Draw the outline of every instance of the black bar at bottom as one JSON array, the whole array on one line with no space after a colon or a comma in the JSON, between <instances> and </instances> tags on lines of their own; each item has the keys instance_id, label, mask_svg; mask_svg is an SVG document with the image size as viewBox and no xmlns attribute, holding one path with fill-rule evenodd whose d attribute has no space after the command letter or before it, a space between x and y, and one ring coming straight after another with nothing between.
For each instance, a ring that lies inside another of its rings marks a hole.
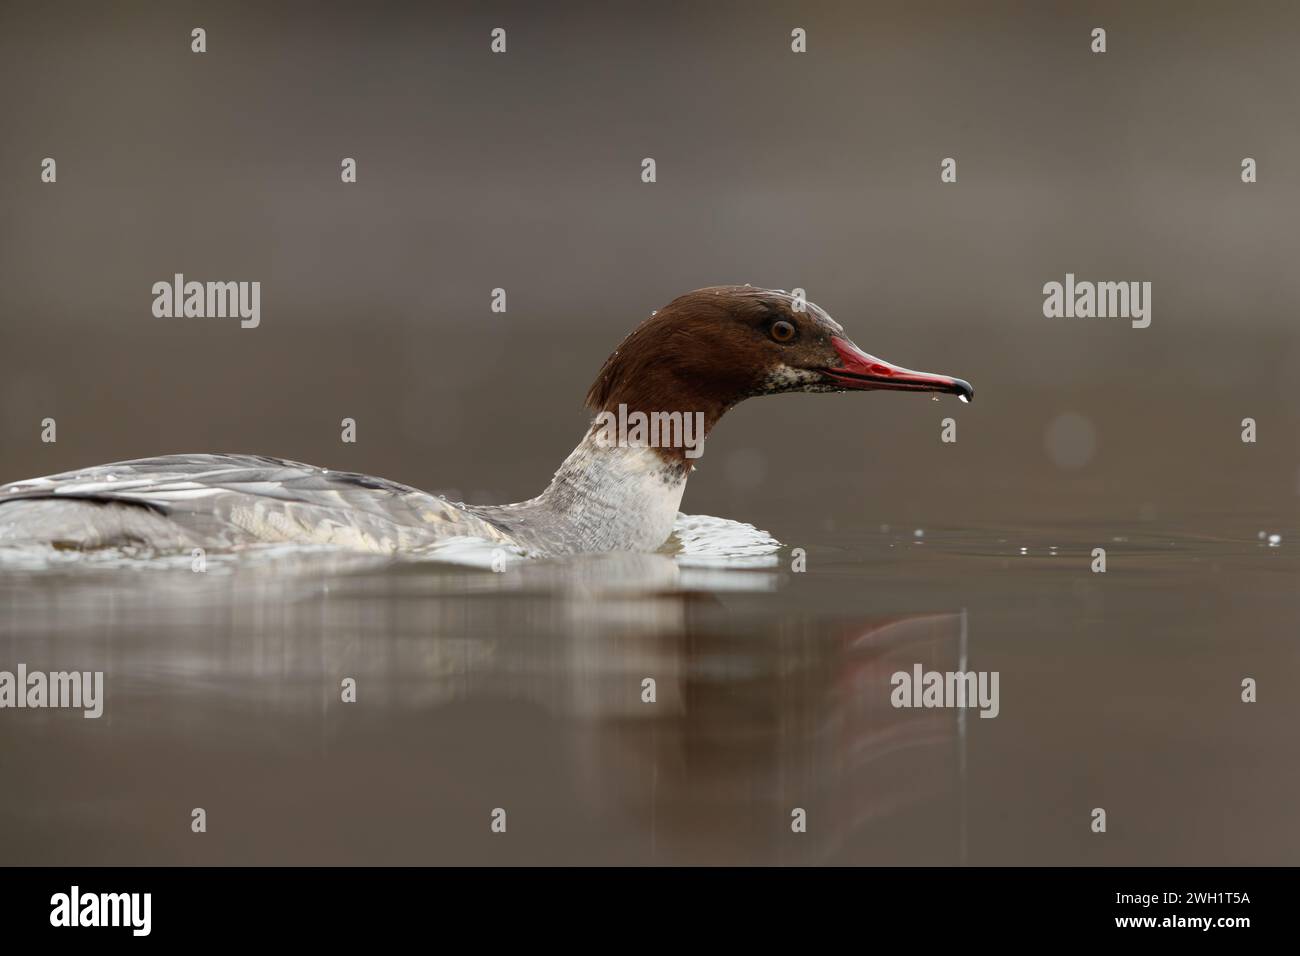
<instances>
[{"instance_id":1,"label":"black bar at bottom","mask_svg":"<svg viewBox=\"0 0 1300 956\"><path fill-rule=\"evenodd\" d=\"M927 943L948 938L991 941L1037 938L1041 933L1154 941L1205 938L1228 944L1260 929L1275 934L1288 926L1286 910L1296 876L1295 869L1103 868L993 869L699 869L145 868L0 868L0 921L6 942L35 938L92 945L135 938L212 943L258 940L399 942L420 931L494 942L517 933L534 942L546 936L613 932L653 940L672 927L704 925L731 941L752 935L765 941L806 931L853 932L865 943L885 929L919 932Z\"/></svg>"}]
</instances>

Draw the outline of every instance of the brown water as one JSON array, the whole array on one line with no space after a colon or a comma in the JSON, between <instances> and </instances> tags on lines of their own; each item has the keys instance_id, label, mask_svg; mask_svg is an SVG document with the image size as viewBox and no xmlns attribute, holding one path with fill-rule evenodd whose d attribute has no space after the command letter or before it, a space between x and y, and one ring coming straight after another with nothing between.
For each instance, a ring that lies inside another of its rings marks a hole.
<instances>
[{"instance_id":1,"label":"brown water","mask_svg":"<svg viewBox=\"0 0 1300 956\"><path fill-rule=\"evenodd\" d=\"M1191 530L1082 523L1058 528L876 528L828 532L806 546L807 571L793 572L788 548L756 568L643 555L515 564L503 572L436 564L350 567L326 556L206 572L119 569L0 576L0 655L33 668L105 670L106 706L98 721L70 711L7 711L0 722L0 823L6 863L660 863L864 864L1293 863L1298 856L1295 669L1300 615L1293 525L1275 546L1256 537L1257 520L1237 516ZM890 707L889 675L918 663L937 670L999 671L1000 713ZM1258 680L1259 703L1240 702L1241 678ZM208 833L190 832L192 808L207 810ZM1092 808L1107 809L1107 833L1090 832ZM1107 549L1107 573L1091 572L1093 547ZM357 702L341 702L342 678L357 679ZM807 811L807 833L791 832L792 808ZM490 832L493 809L506 810L506 833ZM642 678L656 679L656 702L642 702Z\"/></svg>"}]
</instances>

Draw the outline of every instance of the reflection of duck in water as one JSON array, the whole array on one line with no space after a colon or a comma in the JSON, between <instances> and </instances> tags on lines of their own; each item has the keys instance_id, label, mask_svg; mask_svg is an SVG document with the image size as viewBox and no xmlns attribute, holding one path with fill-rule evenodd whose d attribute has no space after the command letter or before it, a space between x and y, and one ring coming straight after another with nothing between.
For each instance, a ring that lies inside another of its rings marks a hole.
<instances>
[{"instance_id":1,"label":"reflection of duck in water","mask_svg":"<svg viewBox=\"0 0 1300 956\"><path fill-rule=\"evenodd\" d=\"M263 543L327 544L354 550L389 553L421 548L448 537L474 537L547 554L614 551L651 551L662 546L672 530L691 465L704 438L726 411L745 398L774 393L889 389L953 393L968 401L974 392L964 380L899 368L862 352L823 310L783 292L744 287L705 288L680 297L637 327L606 361L586 399L599 418L540 495L522 503L498 506L465 506L386 480L257 456L195 454L143 459L14 483L0 492L0 544L48 544L71 551L134 545L155 553L204 549L221 550Z\"/></svg>"},{"instance_id":2,"label":"reflection of duck in water","mask_svg":"<svg viewBox=\"0 0 1300 956\"><path fill-rule=\"evenodd\" d=\"M185 806L195 779L220 782L227 806L244 808L244 818L218 852L223 862L508 863L951 863L959 861L960 712L892 708L890 674L921 664L928 670L963 669L959 614L826 621L820 612L799 613L811 595L771 597L769 590L813 589L816 580L778 568L704 572L735 578L731 591L684 587L696 570L665 554L619 553L519 562L500 575L443 566L374 574L281 573L298 561L316 564L306 552L269 569L233 560L227 574L72 575L56 582L57 594L18 575L0 574L0 598L15 659L34 659L54 644L82 670L102 670L120 713L158 715L124 722L113 761L81 760L95 745L65 721L42 723L40 746L16 749L12 778L22 781L0 810L30 805L55 780L94 781L103 793L143 791L150 800L122 812L134 835L127 863L194 862L185 827L154 826L166 806ZM41 859L51 834L87 826L83 800L55 798L15 859ZM510 808L513 838L502 843L476 824L497 805ZM339 699L343 677L355 678L363 711ZM361 557L335 551L314 557L349 570ZM807 832L791 833L791 810L807 810ZM646 702L646 678L654 679L654 703Z\"/></svg>"},{"instance_id":3,"label":"reflection of duck in water","mask_svg":"<svg viewBox=\"0 0 1300 956\"><path fill-rule=\"evenodd\" d=\"M964 715L951 709L911 710L891 707L892 675L921 663L926 669L955 670L962 666L963 614L932 614L843 622L827 640L825 624L812 623L806 635L736 633L720 615L712 628L707 611L691 623L680 647L656 638L657 654L643 641L621 646L591 639L582 645L594 657L606 657L603 671L588 663L586 674L601 673L603 684L576 692L589 714L599 710L593 698L599 693L607 719L584 757L583 777L601 785L603 802L638 808L641 820L654 820L659 859L676 864L864 862L937 865L964 862ZM636 674L657 674L658 705L648 708L626 690ZM793 838L791 813L797 807L806 812L807 830ZM612 652L624 657L622 672L607 657Z\"/></svg>"}]
</instances>

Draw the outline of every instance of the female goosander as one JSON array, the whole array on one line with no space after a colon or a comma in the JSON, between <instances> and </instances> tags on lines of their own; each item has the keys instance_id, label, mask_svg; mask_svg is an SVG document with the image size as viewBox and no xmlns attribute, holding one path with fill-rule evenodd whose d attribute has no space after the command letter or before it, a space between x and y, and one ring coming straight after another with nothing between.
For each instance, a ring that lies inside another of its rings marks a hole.
<instances>
[{"instance_id":1,"label":"female goosander","mask_svg":"<svg viewBox=\"0 0 1300 956\"><path fill-rule=\"evenodd\" d=\"M522 503L494 506L461 505L392 481L259 456L216 454L173 455L105 465L0 487L0 545L42 544L73 551L128 547L155 554L204 550L231 550L266 543L322 544L382 554L414 551L451 537L475 537L540 554L656 550L668 540L699 444L726 411L748 397L784 392L829 392L879 389L952 393L969 402L974 390L965 380L900 368L862 352L826 312L785 292L744 286L706 288L683 295L639 325L606 361L585 399L598 418L540 495ZM637 426L638 420L664 423L661 438Z\"/></svg>"}]
</instances>

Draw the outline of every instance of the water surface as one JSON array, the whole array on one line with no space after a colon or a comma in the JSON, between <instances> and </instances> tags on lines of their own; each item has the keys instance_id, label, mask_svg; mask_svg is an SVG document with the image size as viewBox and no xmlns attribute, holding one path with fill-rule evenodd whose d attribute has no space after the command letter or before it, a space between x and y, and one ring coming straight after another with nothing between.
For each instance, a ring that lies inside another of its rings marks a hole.
<instances>
[{"instance_id":1,"label":"water surface","mask_svg":"<svg viewBox=\"0 0 1300 956\"><path fill-rule=\"evenodd\" d=\"M0 716L0 826L4 863L525 863L685 864L1289 863L1300 853L1294 698L1285 677L1297 664L1296 528L1271 528L1248 516L1225 516L1192 529L1098 523L1036 528L880 526L825 532L802 548L737 547L738 554L655 554L512 561L501 571L444 560L388 563L318 552L212 565L205 574L142 563L0 574L0 658L8 668L104 670L107 700L99 721L66 711L8 711ZM889 675L917 663L936 670L998 670L1001 712L893 709ZM1240 703L1240 680L1259 681L1259 703ZM1092 808L1108 810L1108 833L1089 831ZM208 832L191 833L192 808L207 810ZM1107 573L1092 573L1093 547L1107 549ZM341 702L340 681L357 680L357 702ZM493 809L506 810L507 833L490 832ZM794 808L807 812L807 833L790 831ZM644 678L655 679L656 702L642 701Z\"/></svg>"}]
</instances>

